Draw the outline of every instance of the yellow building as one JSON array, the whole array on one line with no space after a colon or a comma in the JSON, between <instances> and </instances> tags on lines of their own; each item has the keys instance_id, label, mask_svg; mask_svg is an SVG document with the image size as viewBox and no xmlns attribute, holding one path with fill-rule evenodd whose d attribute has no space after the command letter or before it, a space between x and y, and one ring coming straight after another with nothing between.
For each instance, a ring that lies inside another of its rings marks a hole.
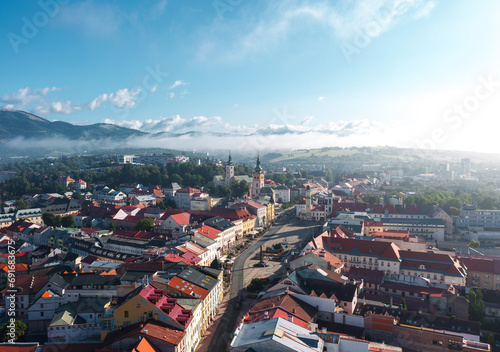
<instances>
[{"instance_id":1,"label":"yellow building","mask_svg":"<svg viewBox=\"0 0 500 352\"><path fill-rule=\"evenodd\" d=\"M364 221L364 225L363 234L365 236L370 236L371 233L376 232L382 232L384 231L383 227L383 223L380 221Z\"/></svg>"},{"instance_id":2,"label":"yellow building","mask_svg":"<svg viewBox=\"0 0 500 352\"><path fill-rule=\"evenodd\" d=\"M119 305L109 305L101 320L102 322L101 339L103 342L109 332L140 322L144 322L151 319L163 322L175 329L185 332L183 344L187 351L195 350L201 339L200 329L202 320L201 304L195 305L194 311L190 309L186 309L177 302L177 299L167 296L162 289L150 284L145 288L140 287L130 293L126 298L124 302Z\"/></svg>"},{"instance_id":3,"label":"yellow building","mask_svg":"<svg viewBox=\"0 0 500 352\"><path fill-rule=\"evenodd\" d=\"M257 160L257 162L253 176L252 191L252 197L255 197L260 194L260 190L264 187L264 182L265 180L263 170L260 164L260 158L258 155Z\"/></svg>"}]
</instances>

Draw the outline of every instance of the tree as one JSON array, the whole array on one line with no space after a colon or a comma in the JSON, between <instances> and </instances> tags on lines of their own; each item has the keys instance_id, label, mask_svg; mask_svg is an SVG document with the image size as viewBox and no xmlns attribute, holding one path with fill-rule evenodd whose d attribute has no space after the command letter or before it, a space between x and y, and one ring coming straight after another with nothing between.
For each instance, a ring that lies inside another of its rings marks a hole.
<instances>
[{"instance_id":1,"label":"tree","mask_svg":"<svg viewBox=\"0 0 500 352\"><path fill-rule=\"evenodd\" d=\"M141 231L152 231L154 228L154 220L151 218L146 218L139 220L139 221L135 227L136 230Z\"/></svg>"},{"instance_id":2,"label":"tree","mask_svg":"<svg viewBox=\"0 0 500 352\"><path fill-rule=\"evenodd\" d=\"M108 230L112 232L116 231L117 228L115 224L114 223L110 223L109 227L108 225Z\"/></svg>"},{"instance_id":3,"label":"tree","mask_svg":"<svg viewBox=\"0 0 500 352\"><path fill-rule=\"evenodd\" d=\"M472 241L470 241L468 246L472 248L479 248L480 246L480 241L470 240Z\"/></svg>"},{"instance_id":4,"label":"tree","mask_svg":"<svg viewBox=\"0 0 500 352\"><path fill-rule=\"evenodd\" d=\"M402 298L401 305L402 305L402 309L406 311L408 309L407 306L406 302L404 298Z\"/></svg>"},{"instance_id":5,"label":"tree","mask_svg":"<svg viewBox=\"0 0 500 352\"><path fill-rule=\"evenodd\" d=\"M481 289L479 288L474 291L474 289L471 289L470 294L466 296L469 301L469 319L475 321L480 322L484 319L485 311L485 306Z\"/></svg>"},{"instance_id":6,"label":"tree","mask_svg":"<svg viewBox=\"0 0 500 352\"><path fill-rule=\"evenodd\" d=\"M47 212L42 214L42 219L45 225L50 226L56 227L61 225L61 216L59 215L57 215L51 212Z\"/></svg>"},{"instance_id":7,"label":"tree","mask_svg":"<svg viewBox=\"0 0 500 352\"><path fill-rule=\"evenodd\" d=\"M27 332L28 327L25 323L19 320L15 320L14 324L14 328L15 334L14 341L22 341ZM8 342L8 341L13 338L8 334L11 332L11 328L9 327L10 323L7 323L0 327L0 337L3 343L4 342Z\"/></svg>"},{"instance_id":8,"label":"tree","mask_svg":"<svg viewBox=\"0 0 500 352\"><path fill-rule=\"evenodd\" d=\"M17 210L20 210L27 209L31 208L31 204L27 201L23 200L20 200L16 201L16 206Z\"/></svg>"},{"instance_id":9,"label":"tree","mask_svg":"<svg viewBox=\"0 0 500 352\"><path fill-rule=\"evenodd\" d=\"M84 199L83 195L80 192L76 191L74 192L73 193L71 197L74 199Z\"/></svg>"},{"instance_id":10,"label":"tree","mask_svg":"<svg viewBox=\"0 0 500 352\"><path fill-rule=\"evenodd\" d=\"M61 218L61 225L64 227L74 227L75 223L75 220L73 216L69 214L65 215Z\"/></svg>"}]
</instances>

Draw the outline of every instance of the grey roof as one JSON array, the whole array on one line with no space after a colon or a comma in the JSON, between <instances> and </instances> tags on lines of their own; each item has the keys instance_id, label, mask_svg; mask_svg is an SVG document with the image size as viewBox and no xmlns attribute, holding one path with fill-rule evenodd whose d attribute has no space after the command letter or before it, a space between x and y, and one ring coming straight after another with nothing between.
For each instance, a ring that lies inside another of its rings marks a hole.
<instances>
[{"instance_id":1,"label":"grey roof","mask_svg":"<svg viewBox=\"0 0 500 352\"><path fill-rule=\"evenodd\" d=\"M104 307L110 300L109 298L97 297L80 297L78 301L65 304L58 307L52 320L50 326L66 326L76 324L83 324L88 322L78 314L91 313L99 314L104 312Z\"/></svg>"},{"instance_id":2,"label":"grey roof","mask_svg":"<svg viewBox=\"0 0 500 352\"><path fill-rule=\"evenodd\" d=\"M230 228L235 226L232 222L220 216L216 216L216 217L211 218L203 222L204 224L212 227L218 229L216 230L224 231Z\"/></svg>"},{"instance_id":3,"label":"grey roof","mask_svg":"<svg viewBox=\"0 0 500 352\"><path fill-rule=\"evenodd\" d=\"M177 298L177 303L186 309L193 310L197 308L201 303L202 302L200 299L194 298Z\"/></svg>"},{"instance_id":4,"label":"grey roof","mask_svg":"<svg viewBox=\"0 0 500 352\"><path fill-rule=\"evenodd\" d=\"M276 318L247 324L241 324L236 332L236 336L231 343L231 347L237 347L240 349L248 347L247 351L252 349L256 352L279 351L298 351L305 352L322 351L323 342L321 338L307 329L301 327L287 320L280 318Z\"/></svg>"},{"instance_id":5,"label":"grey roof","mask_svg":"<svg viewBox=\"0 0 500 352\"><path fill-rule=\"evenodd\" d=\"M136 271L132 270L128 270L122 275L121 279L122 283L123 281L127 281L140 282L144 277L145 276L149 276L153 275L156 271L148 271L138 270Z\"/></svg>"},{"instance_id":6,"label":"grey roof","mask_svg":"<svg viewBox=\"0 0 500 352\"><path fill-rule=\"evenodd\" d=\"M199 271L193 267L189 267L181 272L177 276L210 291L217 285L218 281L217 279L211 276Z\"/></svg>"},{"instance_id":7,"label":"grey roof","mask_svg":"<svg viewBox=\"0 0 500 352\"><path fill-rule=\"evenodd\" d=\"M195 234L192 239L193 242L202 247L205 248L217 242L205 236L198 233L195 233Z\"/></svg>"},{"instance_id":8,"label":"grey roof","mask_svg":"<svg viewBox=\"0 0 500 352\"><path fill-rule=\"evenodd\" d=\"M75 275L70 281L71 285L74 286L100 285L120 285L119 275L100 275L89 273L85 274Z\"/></svg>"}]
</instances>

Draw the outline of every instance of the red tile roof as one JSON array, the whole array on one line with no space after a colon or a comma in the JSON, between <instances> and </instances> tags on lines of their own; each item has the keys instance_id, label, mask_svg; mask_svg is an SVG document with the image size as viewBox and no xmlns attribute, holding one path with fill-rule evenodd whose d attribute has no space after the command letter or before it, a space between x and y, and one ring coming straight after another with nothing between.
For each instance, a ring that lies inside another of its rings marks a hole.
<instances>
[{"instance_id":1,"label":"red tile roof","mask_svg":"<svg viewBox=\"0 0 500 352\"><path fill-rule=\"evenodd\" d=\"M0 346L0 350L3 352L35 352L39 344L37 343L32 343L14 344L5 344L1 343Z\"/></svg>"},{"instance_id":2,"label":"red tile roof","mask_svg":"<svg viewBox=\"0 0 500 352\"><path fill-rule=\"evenodd\" d=\"M211 239L215 240L219 238L219 233L220 235L221 231L207 225L205 225L203 224L202 226L196 229L199 233Z\"/></svg>"},{"instance_id":3,"label":"red tile roof","mask_svg":"<svg viewBox=\"0 0 500 352\"><path fill-rule=\"evenodd\" d=\"M378 256L387 260L400 260L400 250L395 244L388 242L381 242L358 239L343 238L323 237L323 243L325 248L336 252L347 253L358 253L361 255L367 255Z\"/></svg>"},{"instance_id":4,"label":"red tile roof","mask_svg":"<svg viewBox=\"0 0 500 352\"><path fill-rule=\"evenodd\" d=\"M256 312L251 312L247 315L243 321L243 323L247 324L261 321L270 319L281 318L290 321L295 324L304 328L308 328L309 322L292 313L287 311L280 307L273 308Z\"/></svg>"},{"instance_id":5,"label":"red tile roof","mask_svg":"<svg viewBox=\"0 0 500 352\"><path fill-rule=\"evenodd\" d=\"M190 187L185 187L180 189L175 193L190 193L188 194L200 193L201 191L199 189Z\"/></svg>"},{"instance_id":6,"label":"red tile roof","mask_svg":"<svg viewBox=\"0 0 500 352\"><path fill-rule=\"evenodd\" d=\"M282 294L264 299L258 302L251 308L250 313L255 313L261 311L267 310L273 308L278 307L299 317L304 321L311 322L314 318L318 312L318 309L309 304L302 301L287 291Z\"/></svg>"},{"instance_id":7,"label":"red tile roof","mask_svg":"<svg viewBox=\"0 0 500 352\"><path fill-rule=\"evenodd\" d=\"M462 264L466 266L468 271L475 271L480 272L495 273L495 264L493 260L491 259L476 258L468 257L461 257L459 259Z\"/></svg>"},{"instance_id":8,"label":"red tile roof","mask_svg":"<svg viewBox=\"0 0 500 352\"><path fill-rule=\"evenodd\" d=\"M189 224L190 222L190 214L186 212L185 212L178 214L174 214L170 216L179 226L184 226Z\"/></svg>"}]
</instances>

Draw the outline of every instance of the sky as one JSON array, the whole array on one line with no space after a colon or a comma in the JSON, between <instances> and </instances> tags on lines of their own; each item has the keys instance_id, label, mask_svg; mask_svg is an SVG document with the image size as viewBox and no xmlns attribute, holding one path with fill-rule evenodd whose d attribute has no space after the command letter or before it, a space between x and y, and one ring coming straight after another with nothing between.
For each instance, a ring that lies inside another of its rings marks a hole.
<instances>
[{"instance_id":1,"label":"sky","mask_svg":"<svg viewBox=\"0 0 500 352\"><path fill-rule=\"evenodd\" d=\"M425 0L293 1L225 0L203 1L79 1L57 0L23 1L8 0L0 2L0 108L27 111L52 121L59 120L81 125L105 122L153 133L162 132L181 134L194 131L199 132L174 140L178 149L219 147L224 148L314 148L336 146L392 146L431 149L447 149L495 152L496 131L500 124L500 3L492 0L478 2Z\"/></svg>"}]
</instances>

